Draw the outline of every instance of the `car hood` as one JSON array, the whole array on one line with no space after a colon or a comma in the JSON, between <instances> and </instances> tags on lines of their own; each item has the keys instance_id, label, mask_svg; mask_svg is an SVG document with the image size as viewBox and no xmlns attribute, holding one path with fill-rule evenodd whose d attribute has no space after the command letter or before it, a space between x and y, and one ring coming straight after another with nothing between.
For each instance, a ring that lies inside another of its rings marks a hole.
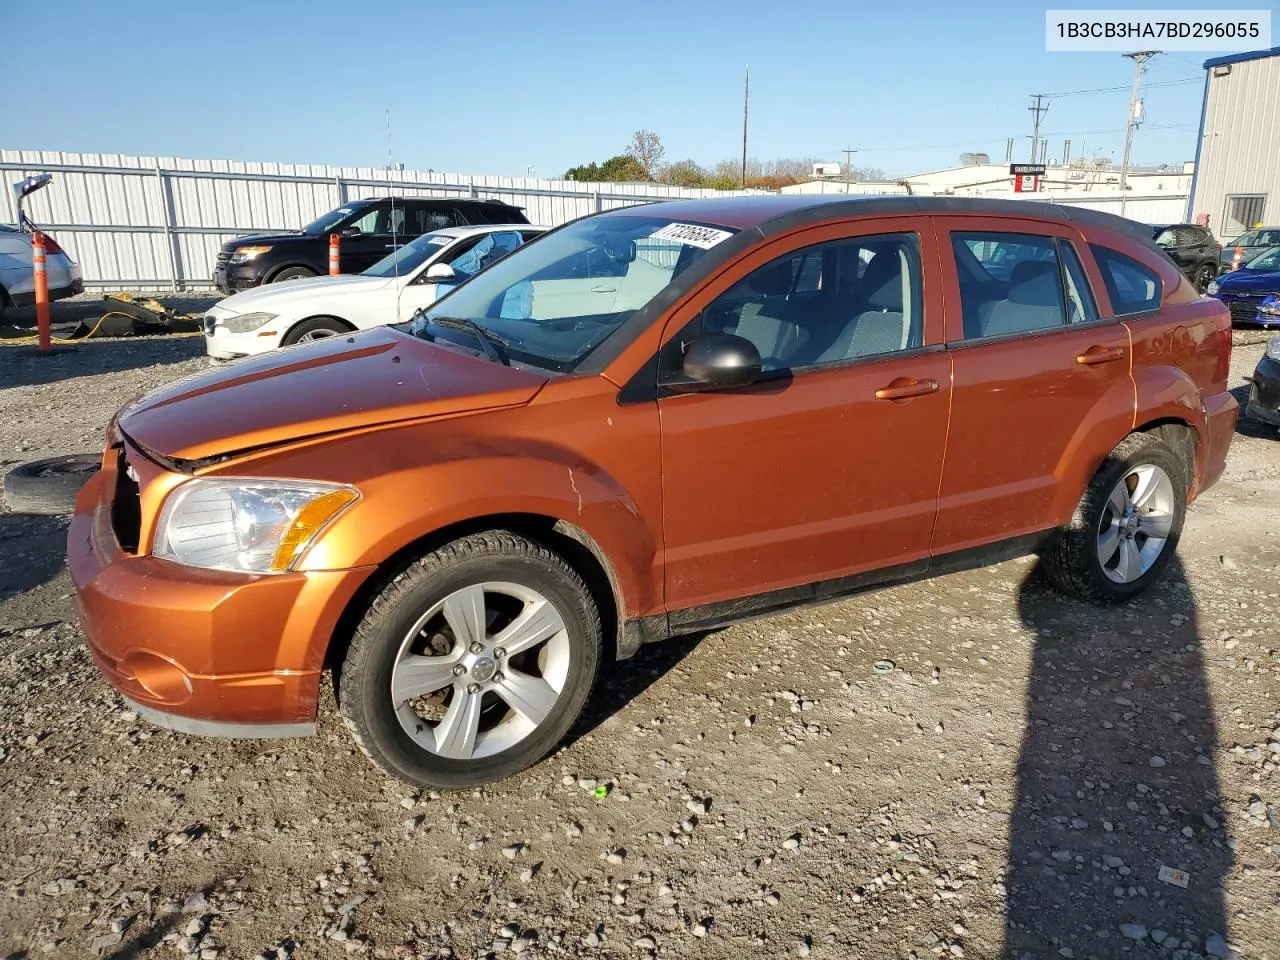
<instances>
[{"instance_id":1,"label":"car hood","mask_svg":"<svg viewBox=\"0 0 1280 960\"><path fill-rule=\"evenodd\" d=\"M237 237L223 244L222 249L229 252L241 246L253 244L273 244L291 242L302 240L319 241L321 237L304 234L299 231L286 231L271 233L252 234Z\"/></svg>"},{"instance_id":2,"label":"car hood","mask_svg":"<svg viewBox=\"0 0 1280 960\"><path fill-rule=\"evenodd\" d=\"M121 410L117 422L124 434L147 451L172 460L198 461L327 434L386 423L520 405L529 401L548 378L441 347L383 326L350 337L332 337L242 360L180 379L138 399Z\"/></svg>"},{"instance_id":3,"label":"car hood","mask_svg":"<svg viewBox=\"0 0 1280 960\"><path fill-rule=\"evenodd\" d=\"M1255 271L1243 267L1235 271L1223 275L1218 278L1218 289L1220 294L1246 293L1255 294L1262 292L1280 292L1280 272L1263 270Z\"/></svg>"},{"instance_id":4,"label":"car hood","mask_svg":"<svg viewBox=\"0 0 1280 960\"><path fill-rule=\"evenodd\" d=\"M354 275L310 277L263 285L237 293L218 302L216 306L219 312L234 314L269 310L274 306L282 306L301 297L319 296L328 297L332 296L365 295L394 284L394 279Z\"/></svg>"}]
</instances>

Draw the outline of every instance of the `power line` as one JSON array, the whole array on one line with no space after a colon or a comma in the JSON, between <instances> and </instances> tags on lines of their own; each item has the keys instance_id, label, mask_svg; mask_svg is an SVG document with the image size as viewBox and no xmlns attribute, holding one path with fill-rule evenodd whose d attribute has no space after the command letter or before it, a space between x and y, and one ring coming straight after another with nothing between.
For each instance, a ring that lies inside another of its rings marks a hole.
<instances>
[{"instance_id":1,"label":"power line","mask_svg":"<svg viewBox=\"0 0 1280 960\"><path fill-rule=\"evenodd\" d=\"M1131 87L1126 85L1104 88L1099 88L1046 94L1042 96L1053 99L1074 96L1110 93L1130 91ZM1175 80L1161 81L1145 85L1147 89L1180 85L1188 83L1201 83L1203 79L1194 77Z\"/></svg>"}]
</instances>

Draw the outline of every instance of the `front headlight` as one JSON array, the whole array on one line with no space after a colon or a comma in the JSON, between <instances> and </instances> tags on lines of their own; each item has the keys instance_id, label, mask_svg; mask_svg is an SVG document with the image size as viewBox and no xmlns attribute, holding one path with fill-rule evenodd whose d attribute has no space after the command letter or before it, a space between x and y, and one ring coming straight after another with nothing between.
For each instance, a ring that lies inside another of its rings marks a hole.
<instances>
[{"instance_id":1,"label":"front headlight","mask_svg":"<svg viewBox=\"0 0 1280 960\"><path fill-rule=\"evenodd\" d=\"M264 312L252 312L244 314L230 316L218 320L217 324L232 333L241 333L250 332L261 327L278 316L272 313Z\"/></svg>"},{"instance_id":2,"label":"front headlight","mask_svg":"<svg viewBox=\"0 0 1280 960\"><path fill-rule=\"evenodd\" d=\"M1266 350L1266 356L1273 360L1280 361L1280 336L1270 338L1268 342Z\"/></svg>"},{"instance_id":3,"label":"front headlight","mask_svg":"<svg viewBox=\"0 0 1280 960\"><path fill-rule=\"evenodd\" d=\"M1267 315L1280 317L1280 297L1273 295L1263 301L1258 308L1259 313Z\"/></svg>"},{"instance_id":4,"label":"front headlight","mask_svg":"<svg viewBox=\"0 0 1280 960\"><path fill-rule=\"evenodd\" d=\"M1206 293L1211 296L1213 296L1217 294L1219 290L1219 285L1216 280L1212 280L1206 287Z\"/></svg>"},{"instance_id":5,"label":"front headlight","mask_svg":"<svg viewBox=\"0 0 1280 960\"><path fill-rule=\"evenodd\" d=\"M213 478L195 479L179 486L167 500L159 520L154 556L195 567L241 572L278 573L290 570L319 533L343 511L359 499L358 491L349 487L319 482Z\"/></svg>"},{"instance_id":6,"label":"front headlight","mask_svg":"<svg viewBox=\"0 0 1280 960\"><path fill-rule=\"evenodd\" d=\"M255 245L240 247L234 250L229 258L229 262L233 264L238 264L247 262L272 249L271 245Z\"/></svg>"}]
</instances>

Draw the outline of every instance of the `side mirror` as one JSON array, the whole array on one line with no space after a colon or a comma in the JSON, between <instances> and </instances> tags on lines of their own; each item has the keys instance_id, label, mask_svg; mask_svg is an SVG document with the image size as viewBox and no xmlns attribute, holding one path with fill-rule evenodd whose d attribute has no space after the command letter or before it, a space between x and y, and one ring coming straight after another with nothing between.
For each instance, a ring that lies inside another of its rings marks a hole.
<instances>
[{"instance_id":1,"label":"side mirror","mask_svg":"<svg viewBox=\"0 0 1280 960\"><path fill-rule=\"evenodd\" d=\"M745 386L758 380L762 371L762 361L756 346L742 337L725 334L713 334L700 337L688 346L683 357L683 372L688 380L667 385L676 392L689 392Z\"/></svg>"},{"instance_id":2,"label":"side mirror","mask_svg":"<svg viewBox=\"0 0 1280 960\"><path fill-rule=\"evenodd\" d=\"M340 232L343 238L357 238L363 236L363 232L357 227L353 226L349 226L342 229Z\"/></svg>"},{"instance_id":3,"label":"side mirror","mask_svg":"<svg viewBox=\"0 0 1280 960\"><path fill-rule=\"evenodd\" d=\"M424 277L425 281L452 281L456 279L456 274L452 267L444 262L432 264L426 271Z\"/></svg>"}]
</instances>

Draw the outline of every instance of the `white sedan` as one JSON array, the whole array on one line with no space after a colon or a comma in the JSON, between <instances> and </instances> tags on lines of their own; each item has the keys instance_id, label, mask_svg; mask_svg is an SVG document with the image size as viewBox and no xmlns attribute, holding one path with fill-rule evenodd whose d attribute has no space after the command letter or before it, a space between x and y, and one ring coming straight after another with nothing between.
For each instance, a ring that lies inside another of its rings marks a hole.
<instances>
[{"instance_id":1,"label":"white sedan","mask_svg":"<svg viewBox=\"0 0 1280 960\"><path fill-rule=\"evenodd\" d=\"M26 306L34 303L34 283L32 234L0 223L0 315L9 306ZM53 301L81 293L84 289L80 268L51 237L46 234L46 276L49 301Z\"/></svg>"},{"instance_id":2,"label":"white sedan","mask_svg":"<svg viewBox=\"0 0 1280 960\"><path fill-rule=\"evenodd\" d=\"M417 310L430 305L465 280L544 231L545 227L517 224L449 228L422 235L359 274L298 279L249 289L217 302L204 316L205 343L210 358L221 361L263 353L283 346L409 320Z\"/></svg>"}]
</instances>

